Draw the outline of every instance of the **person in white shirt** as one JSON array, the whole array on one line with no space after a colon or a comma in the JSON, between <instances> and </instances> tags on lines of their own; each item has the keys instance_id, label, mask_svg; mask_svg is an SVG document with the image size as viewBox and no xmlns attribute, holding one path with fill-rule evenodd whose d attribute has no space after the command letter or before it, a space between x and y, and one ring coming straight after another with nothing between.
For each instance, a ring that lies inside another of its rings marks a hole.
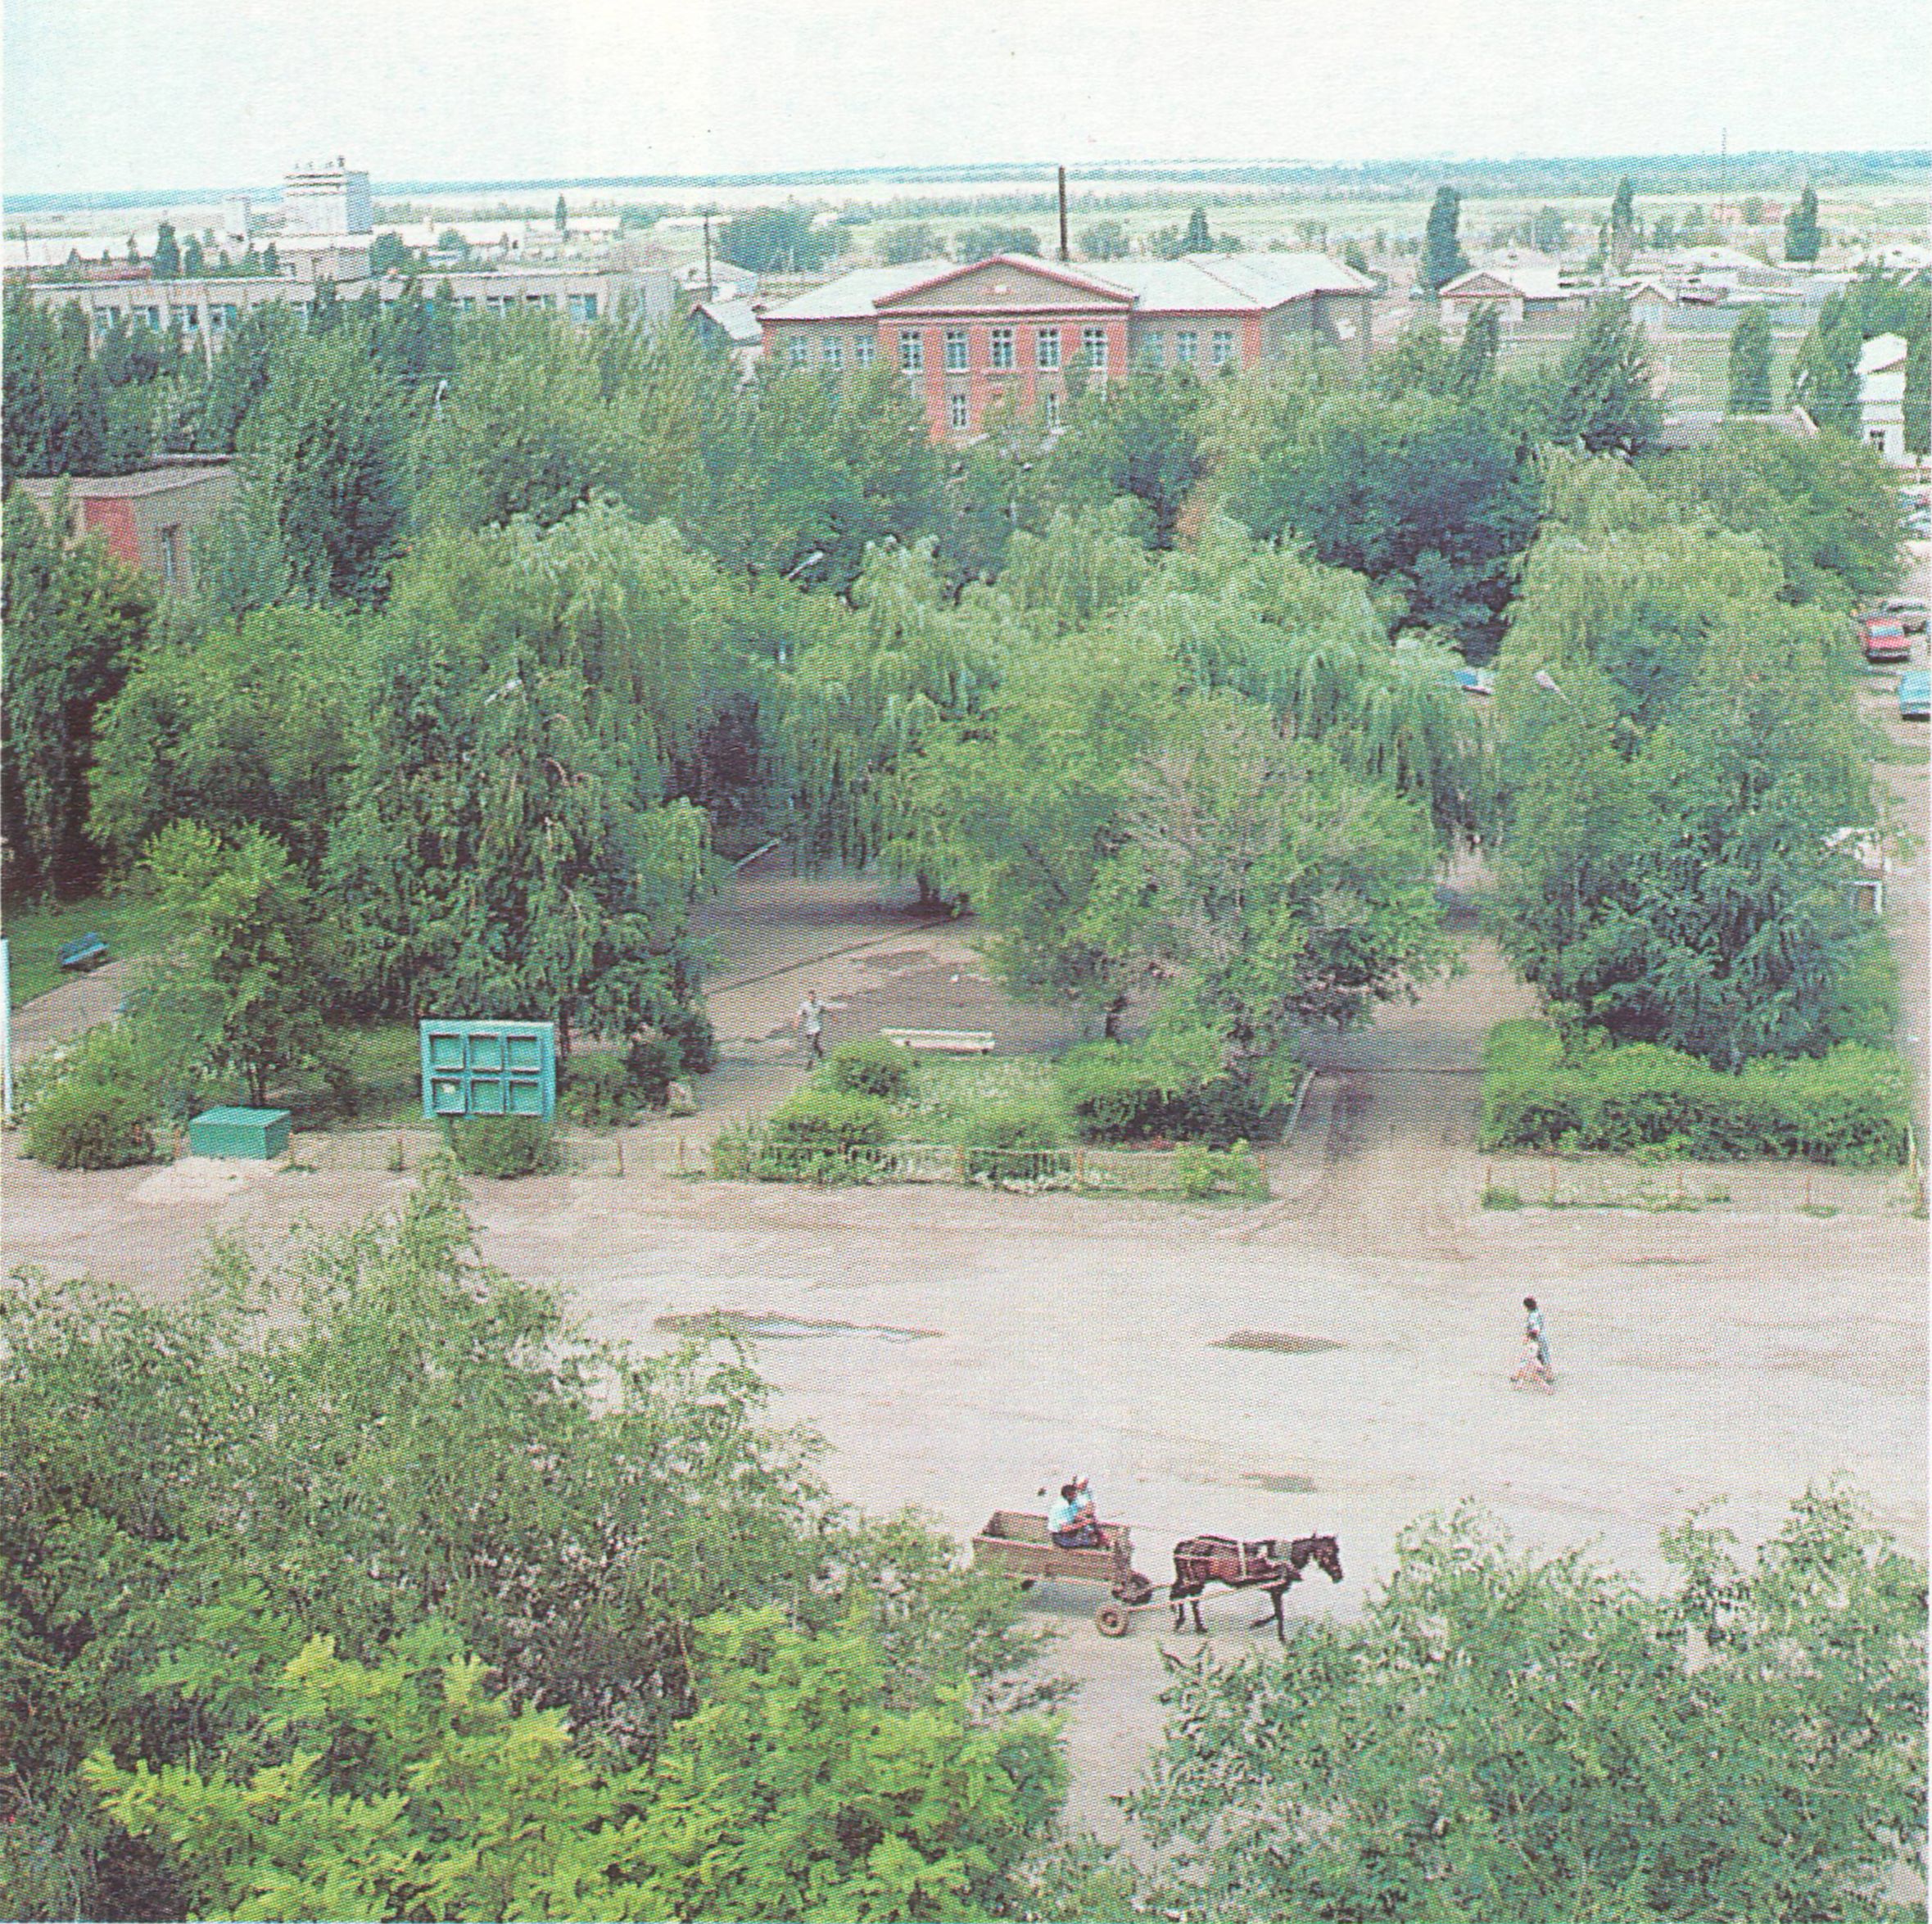
<instances>
[{"instance_id":1,"label":"person in white shirt","mask_svg":"<svg viewBox=\"0 0 1932 1924\"><path fill-rule=\"evenodd\" d=\"M1101 1547L1105 1540L1097 1519L1095 1505L1084 1478L1077 1478L1061 1486L1060 1501L1050 1508L1047 1521L1052 1541L1056 1547Z\"/></svg>"},{"instance_id":2,"label":"person in white shirt","mask_svg":"<svg viewBox=\"0 0 1932 1924\"><path fill-rule=\"evenodd\" d=\"M824 1057L822 1038L826 1011L815 990L809 991L799 1012L798 1023L806 1043L809 1062L815 1063Z\"/></svg>"}]
</instances>

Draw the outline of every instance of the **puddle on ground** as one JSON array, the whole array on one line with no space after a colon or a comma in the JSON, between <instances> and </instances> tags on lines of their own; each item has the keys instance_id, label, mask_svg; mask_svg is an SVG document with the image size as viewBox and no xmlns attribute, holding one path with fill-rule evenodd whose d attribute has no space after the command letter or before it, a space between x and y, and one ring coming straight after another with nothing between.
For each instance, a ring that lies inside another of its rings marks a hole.
<instances>
[{"instance_id":1,"label":"puddle on ground","mask_svg":"<svg viewBox=\"0 0 1932 1924\"><path fill-rule=\"evenodd\" d=\"M1276 1474L1251 1473L1243 1478L1245 1482L1272 1493L1314 1493L1318 1487L1313 1479L1306 1476L1290 1474Z\"/></svg>"},{"instance_id":2,"label":"puddle on ground","mask_svg":"<svg viewBox=\"0 0 1932 1924\"><path fill-rule=\"evenodd\" d=\"M723 1334L753 1340L780 1340L858 1335L898 1343L941 1336L943 1333L932 1329L885 1325L864 1325L835 1320L806 1319L769 1312L717 1311L669 1314L654 1319L655 1329L682 1336Z\"/></svg>"},{"instance_id":3,"label":"puddle on ground","mask_svg":"<svg viewBox=\"0 0 1932 1924\"><path fill-rule=\"evenodd\" d=\"M1337 1350L1346 1346L1331 1339L1266 1331L1241 1331L1219 1340L1214 1347L1286 1354L1308 1354Z\"/></svg>"}]
</instances>

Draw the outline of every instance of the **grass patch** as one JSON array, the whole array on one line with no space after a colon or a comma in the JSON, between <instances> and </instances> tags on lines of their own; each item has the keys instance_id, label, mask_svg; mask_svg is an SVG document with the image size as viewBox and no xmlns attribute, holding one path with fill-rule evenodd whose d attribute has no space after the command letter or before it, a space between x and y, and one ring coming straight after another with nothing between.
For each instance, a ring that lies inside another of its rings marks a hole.
<instances>
[{"instance_id":1,"label":"grass patch","mask_svg":"<svg viewBox=\"0 0 1932 1924\"><path fill-rule=\"evenodd\" d=\"M1279 1474L1251 1473L1243 1478L1245 1482L1272 1493L1291 1494L1315 1493L1318 1487L1313 1479L1305 1476L1291 1474Z\"/></svg>"},{"instance_id":2,"label":"grass patch","mask_svg":"<svg viewBox=\"0 0 1932 1924\"><path fill-rule=\"evenodd\" d=\"M108 943L111 960L122 960L147 953L155 944L155 913L150 903L133 897L92 897L53 907L25 907L7 911L3 928L8 941L11 994L16 1007L41 996L72 976L58 967L57 953L63 943L94 932Z\"/></svg>"},{"instance_id":3,"label":"grass patch","mask_svg":"<svg viewBox=\"0 0 1932 1924\"><path fill-rule=\"evenodd\" d=\"M939 1143L965 1141L977 1113L990 1104L1038 1100L1057 1107L1053 1058L1038 1054L1007 1057L913 1057L913 1087L895 1104L905 1121L907 1137Z\"/></svg>"},{"instance_id":4,"label":"grass patch","mask_svg":"<svg viewBox=\"0 0 1932 1924\"><path fill-rule=\"evenodd\" d=\"M1282 1333L1260 1331L1241 1331L1219 1340L1215 1346L1239 1350L1297 1355L1317 1353L1340 1349L1346 1346L1334 1340Z\"/></svg>"}]
</instances>

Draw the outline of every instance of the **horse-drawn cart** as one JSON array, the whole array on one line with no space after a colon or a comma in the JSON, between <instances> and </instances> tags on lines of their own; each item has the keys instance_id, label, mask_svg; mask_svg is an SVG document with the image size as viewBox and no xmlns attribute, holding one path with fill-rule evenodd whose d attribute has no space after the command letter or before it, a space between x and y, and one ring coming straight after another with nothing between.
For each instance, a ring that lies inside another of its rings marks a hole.
<instances>
[{"instance_id":1,"label":"horse-drawn cart","mask_svg":"<svg viewBox=\"0 0 1932 1924\"><path fill-rule=\"evenodd\" d=\"M1000 1510L973 1539L974 1567L997 1570L1017 1578L1025 1587L1043 1580L1104 1583L1111 1596L1096 1610L1095 1624L1102 1635L1118 1637L1131 1628L1131 1612L1158 1596L1160 1587L1133 1569L1130 1532L1124 1524L1101 1524L1105 1546L1064 1549L1053 1544L1045 1516Z\"/></svg>"}]
</instances>

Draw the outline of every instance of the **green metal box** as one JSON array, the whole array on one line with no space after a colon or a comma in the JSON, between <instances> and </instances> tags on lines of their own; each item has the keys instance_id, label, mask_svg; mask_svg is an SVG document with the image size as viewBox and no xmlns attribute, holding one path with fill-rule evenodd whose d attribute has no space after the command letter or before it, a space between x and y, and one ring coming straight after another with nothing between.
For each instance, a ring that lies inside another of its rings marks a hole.
<instances>
[{"instance_id":1,"label":"green metal box","mask_svg":"<svg viewBox=\"0 0 1932 1924\"><path fill-rule=\"evenodd\" d=\"M269 1161L287 1152L290 1139L291 1113L286 1110L221 1106L201 1113L188 1123L190 1152L201 1157Z\"/></svg>"},{"instance_id":2,"label":"green metal box","mask_svg":"<svg viewBox=\"0 0 1932 1924\"><path fill-rule=\"evenodd\" d=\"M425 1020L419 1025L423 1114L429 1119L504 1115L550 1117L554 1111L556 1090L554 1026L551 1024Z\"/></svg>"}]
</instances>

